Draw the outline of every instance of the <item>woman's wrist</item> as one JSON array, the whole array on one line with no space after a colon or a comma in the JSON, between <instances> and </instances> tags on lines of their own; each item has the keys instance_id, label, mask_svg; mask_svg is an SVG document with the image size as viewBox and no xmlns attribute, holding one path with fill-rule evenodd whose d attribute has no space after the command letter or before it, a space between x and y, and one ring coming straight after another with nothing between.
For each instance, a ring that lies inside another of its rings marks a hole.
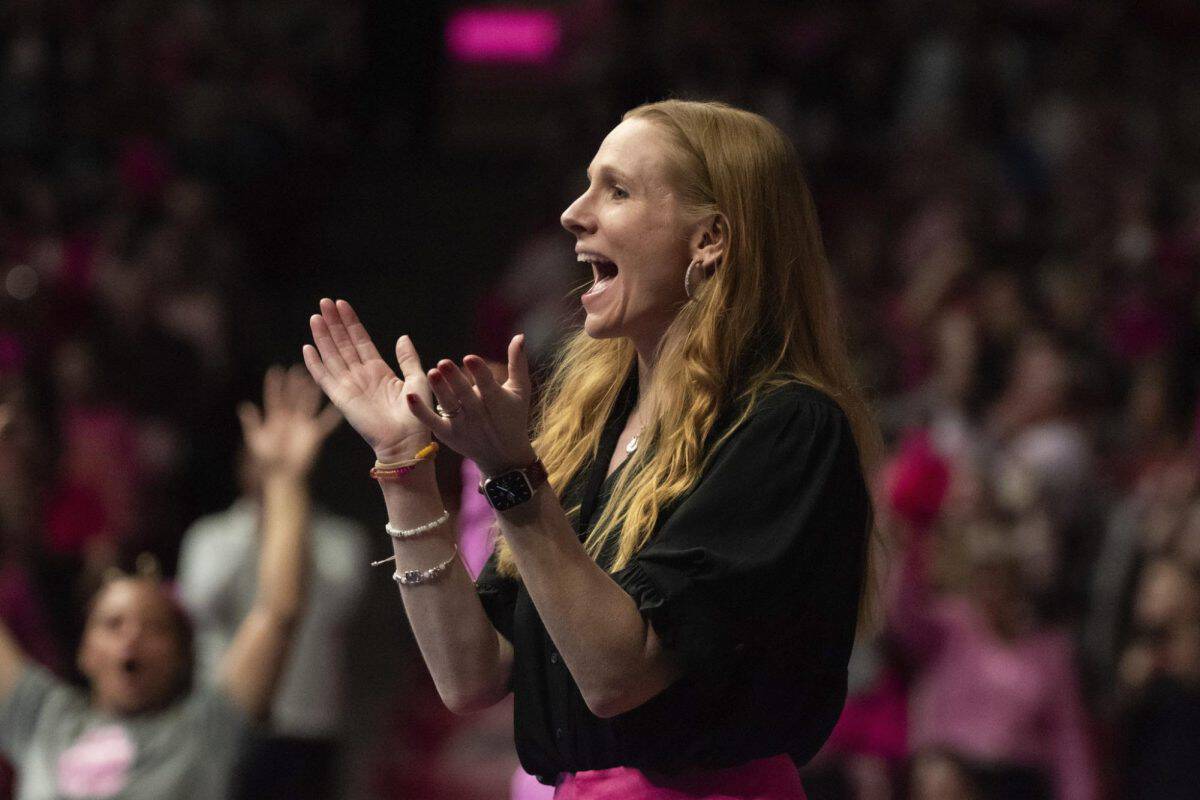
<instances>
[{"instance_id":1,"label":"woman's wrist","mask_svg":"<svg viewBox=\"0 0 1200 800\"><path fill-rule=\"evenodd\" d=\"M402 462L412 459L432 441L432 437L427 431L418 436L409 437L398 442L373 448L375 456L377 462L387 464Z\"/></svg>"},{"instance_id":2,"label":"woman's wrist","mask_svg":"<svg viewBox=\"0 0 1200 800\"><path fill-rule=\"evenodd\" d=\"M443 502L436 479L436 472L433 462L420 464L412 471L397 480L380 481L379 483L387 509L389 522L396 528L410 528L424 523L436 517L443 509Z\"/></svg>"},{"instance_id":3,"label":"woman's wrist","mask_svg":"<svg viewBox=\"0 0 1200 800\"><path fill-rule=\"evenodd\" d=\"M502 531L505 535L519 538L531 532L543 530L545 518L555 504L561 509L558 499L548 484L544 483L534 489L531 499L496 514Z\"/></svg>"},{"instance_id":4,"label":"woman's wrist","mask_svg":"<svg viewBox=\"0 0 1200 800\"><path fill-rule=\"evenodd\" d=\"M262 471L260 481L264 490L271 490L301 488L307 486L310 470L306 469L292 469L274 468Z\"/></svg>"},{"instance_id":5,"label":"woman's wrist","mask_svg":"<svg viewBox=\"0 0 1200 800\"><path fill-rule=\"evenodd\" d=\"M525 468L531 465L538 457L531 444L527 444L523 452L512 456L501 457L493 461L476 460L476 465L484 479L492 478L513 470Z\"/></svg>"}]
</instances>

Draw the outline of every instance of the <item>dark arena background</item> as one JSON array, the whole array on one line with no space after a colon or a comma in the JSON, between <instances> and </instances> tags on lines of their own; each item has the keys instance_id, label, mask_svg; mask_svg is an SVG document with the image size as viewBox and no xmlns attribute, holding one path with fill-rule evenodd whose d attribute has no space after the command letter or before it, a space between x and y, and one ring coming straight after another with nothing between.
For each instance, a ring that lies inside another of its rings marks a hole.
<instances>
[{"instance_id":1,"label":"dark arena background","mask_svg":"<svg viewBox=\"0 0 1200 800\"><path fill-rule=\"evenodd\" d=\"M535 363L546 364L559 337L579 321L578 291L590 278L557 218L585 184L584 167L625 109L663 97L722 100L766 115L795 142L813 190L857 368L883 428L887 454L873 483L888 548L877 623L854 650L847 707L825 750L801 771L812 799L1023 797L1031 773L1058 799L1199 797L1200 713L1200 6L1190 0L816 3L712 2L415 3L334 1L10 0L0 5L0 615L29 655L66 679L78 679L75 655L87 600L108 570L152 553L165 580L177 578L186 535L239 498L239 401L256 400L268 365L297 363L319 297L350 299L388 360L396 337L410 333L426 358L501 357L510 336L524 330ZM365 563L390 552L368 448L344 425L323 452L311 484L329 523L351 531L359 559L335 587L320 643L328 667L307 678L322 717L259 743L245 766L248 784L302 768L307 737L319 739L329 771L318 785L247 795L415 800L549 797L517 771L510 703L460 718L443 709L417 651L391 580ZM437 461L448 509L458 510L463 482L452 452ZM17 796L11 769L0 776L0 797ZM966 701L983 684L990 703Z\"/></svg>"}]
</instances>

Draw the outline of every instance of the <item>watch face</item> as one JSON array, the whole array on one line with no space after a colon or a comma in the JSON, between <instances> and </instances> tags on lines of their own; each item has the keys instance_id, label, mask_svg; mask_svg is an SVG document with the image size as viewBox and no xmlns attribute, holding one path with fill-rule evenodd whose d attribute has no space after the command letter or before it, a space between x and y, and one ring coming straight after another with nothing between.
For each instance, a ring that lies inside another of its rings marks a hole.
<instances>
[{"instance_id":1,"label":"watch face","mask_svg":"<svg viewBox=\"0 0 1200 800\"><path fill-rule=\"evenodd\" d=\"M532 497L532 492L528 481L523 472L513 471L493 478L485 483L484 490L492 506L499 511L503 511L527 501Z\"/></svg>"}]
</instances>

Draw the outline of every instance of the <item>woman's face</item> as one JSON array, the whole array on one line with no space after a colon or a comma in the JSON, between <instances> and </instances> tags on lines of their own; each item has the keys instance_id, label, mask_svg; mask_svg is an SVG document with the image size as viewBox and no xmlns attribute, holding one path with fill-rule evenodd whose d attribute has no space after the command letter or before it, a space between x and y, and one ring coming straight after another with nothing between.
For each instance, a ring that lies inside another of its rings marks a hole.
<instances>
[{"instance_id":1,"label":"woman's face","mask_svg":"<svg viewBox=\"0 0 1200 800\"><path fill-rule=\"evenodd\" d=\"M97 706L109 712L124 715L134 714L160 707L170 701L185 664L178 624L168 599L162 596L160 588L143 580L119 579L102 589L88 618L79 654L80 671L89 679Z\"/></svg>"},{"instance_id":2,"label":"woman's face","mask_svg":"<svg viewBox=\"0 0 1200 800\"><path fill-rule=\"evenodd\" d=\"M575 236L578 259L592 263L593 283L581 299L586 313L584 329L592 338L628 337L642 354L651 353L686 297L683 278L694 248L689 238L700 226L685 219L679 200L669 181L667 136L655 123L633 119L622 122L605 138L588 170L589 188L564 211L560 222Z\"/></svg>"}]
</instances>

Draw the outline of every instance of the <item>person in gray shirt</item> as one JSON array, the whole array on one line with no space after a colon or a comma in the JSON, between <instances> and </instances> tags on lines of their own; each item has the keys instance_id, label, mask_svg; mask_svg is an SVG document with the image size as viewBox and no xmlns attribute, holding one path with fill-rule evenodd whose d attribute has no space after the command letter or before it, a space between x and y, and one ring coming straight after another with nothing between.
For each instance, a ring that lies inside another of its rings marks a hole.
<instances>
[{"instance_id":1,"label":"person in gray shirt","mask_svg":"<svg viewBox=\"0 0 1200 800\"><path fill-rule=\"evenodd\" d=\"M267 723L237 770L239 777L230 798L252 800L327 798L335 794L346 687L346 630L364 590L361 569L369 561L364 530L351 520L332 514L314 503L309 526L309 594ZM202 686L219 680L224 659L257 595L258 554L262 527L262 481L253 464L243 456L238 460L243 493L229 509L197 519L184 536L176 579L179 597L194 624L197 680Z\"/></svg>"},{"instance_id":2,"label":"person in gray shirt","mask_svg":"<svg viewBox=\"0 0 1200 800\"><path fill-rule=\"evenodd\" d=\"M310 504L307 480L321 444L342 418L332 406L320 412L320 393L301 370L270 369L264 380L263 411L248 403L239 409L247 450L264 476L264 520L257 594L224 659L220 679L207 688L192 690L192 637L190 624L180 605L153 576L122 576L109 580L92 599L77 662L88 683L87 690L75 689L31 662L0 623L0 750L17 766L19 800L48 800L60 798L113 798L117 800L214 800L225 797L232 771L249 729L268 713L299 620L306 591Z\"/></svg>"}]
</instances>

